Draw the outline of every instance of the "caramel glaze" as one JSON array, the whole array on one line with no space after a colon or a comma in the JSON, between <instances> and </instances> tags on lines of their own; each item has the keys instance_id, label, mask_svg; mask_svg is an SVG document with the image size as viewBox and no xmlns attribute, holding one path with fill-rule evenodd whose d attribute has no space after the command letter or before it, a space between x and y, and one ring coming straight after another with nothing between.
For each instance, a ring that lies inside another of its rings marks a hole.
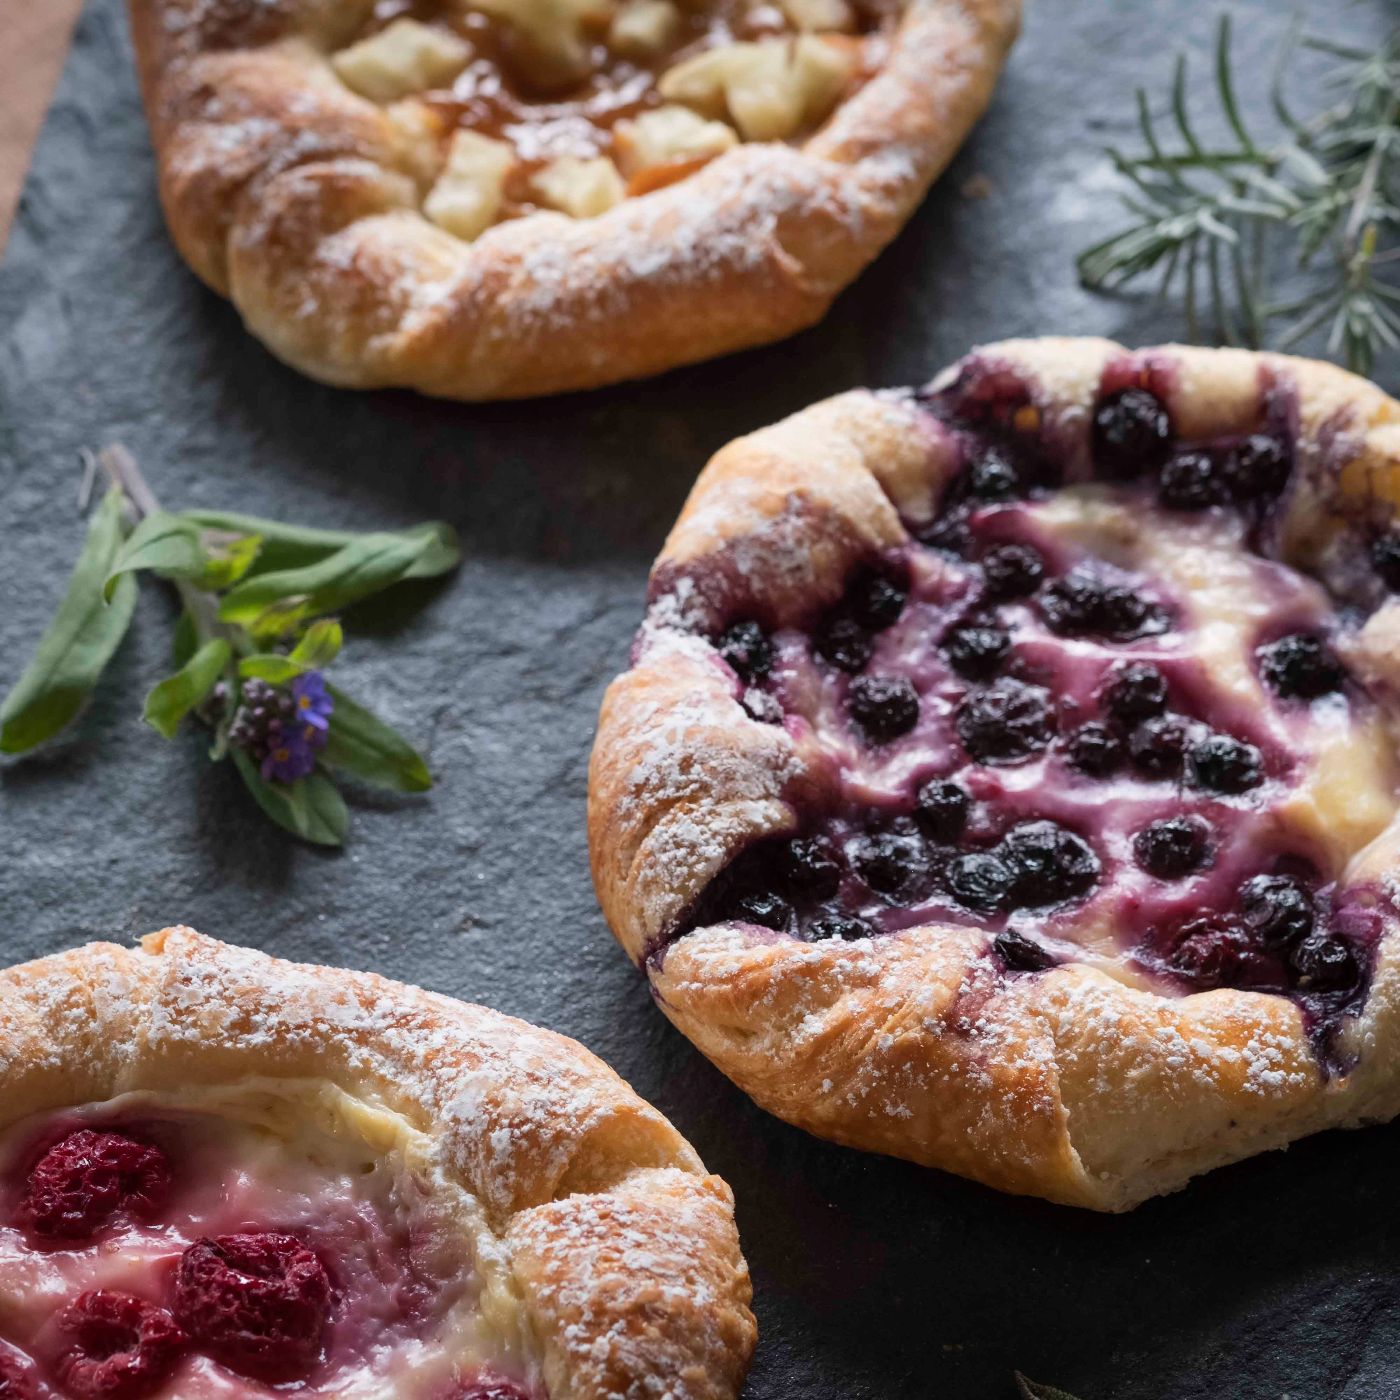
<instances>
[{"instance_id":1,"label":"caramel glaze","mask_svg":"<svg viewBox=\"0 0 1400 1400\"><path fill-rule=\"evenodd\" d=\"M446 13L440 0L378 0L364 33L373 34L399 17L442 23L470 42L476 56L449 88L424 92L420 97L442 121L444 135L460 127L513 144L519 159L507 180L501 219L516 218L540 209L531 189L534 175L551 161L566 156L586 158L613 154L614 125L664 103L656 87L659 76L674 65L706 50L737 42L794 35L795 31L778 5L747 0L715 0L681 5L684 25L676 41L647 62L626 58L608 49L601 26L593 36L591 75L567 89L544 90L532 86L513 49L509 26L482 13L464 9ZM823 36L850 46L858 59L849 94L868 81L883 63L902 8L902 0L852 0L856 33ZM628 195L639 195L682 179L707 162L688 159L641 173L629 183ZM804 130L795 139L799 144L813 133Z\"/></svg>"}]
</instances>

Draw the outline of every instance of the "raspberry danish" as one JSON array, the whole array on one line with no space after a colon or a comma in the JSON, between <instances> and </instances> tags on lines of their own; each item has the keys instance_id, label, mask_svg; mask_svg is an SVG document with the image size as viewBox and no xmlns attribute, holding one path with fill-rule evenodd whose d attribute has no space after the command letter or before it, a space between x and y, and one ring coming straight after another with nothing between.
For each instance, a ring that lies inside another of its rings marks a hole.
<instances>
[{"instance_id":1,"label":"raspberry danish","mask_svg":"<svg viewBox=\"0 0 1400 1400\"><path fill-rule=\"evenodd\" d=\"M1390 1118L1400 1107L1397 942L1400 631L1400 406L1370 384L1327 365L1275 355L1170 347L1132 353L1105 341L1049 339L987 346L916 392L846 394L728 446L706 467L656 566L633 666L607 693L591 768L590 827L595 879L605 914L672 1021L762 1106L824 1137L953 1170L1003 1189L1099 1209L1122 1210L1211 1168L1325 1128Z\"/></svg>"},{"instance_id":2,"label":"raspberry danish","mask_svg":"<svg viewBox=\"0 0 1400 1400\"><path fill-rule=\"evenodd\" d=\"M218 1400L295 1393L349 1400L597 1400L668 1393L678 1400L734 1400L755 1338L747 1270L739 1252L729 1191L666 1121L577 1043L509 1018L368 975L282 962L173 928L128 949L98 943L0 974L0 1395L9 1400Z\"/></svg>"}]
</instances>

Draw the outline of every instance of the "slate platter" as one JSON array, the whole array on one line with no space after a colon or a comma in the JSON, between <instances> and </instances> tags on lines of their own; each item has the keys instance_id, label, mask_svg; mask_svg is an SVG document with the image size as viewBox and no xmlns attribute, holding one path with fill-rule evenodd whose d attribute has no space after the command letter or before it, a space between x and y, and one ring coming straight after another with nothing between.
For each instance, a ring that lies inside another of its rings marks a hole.
<instances>
[{"instance_id":1,"label":"slate platter","mask_svg":"<svg viewBox=\"0 0 1400 1400\"><path fill-rule=\"evenodd\" d=\"M754 1400L996 1400L1013 1395L1013 1368L1092 1400L1400 1396L1400 1197L1391 1188L1400 1127L1326 1136L1214 1175L1127 1218L1103 1218L1000 1196L942 1175L822 1144L760 1113L667 1026L605 928L589 885L584 830L586 767L597 705L639 618L647 568L701 463L727 439L849 386L917 382L979 340L1040 332L1102 333L1145 344L1183 333L1169 309L1090 297L1075 286L1070 256L1120 219L1103 143L1128 142L1134 86L1166 84L1171 49L1185 47L1205 83L1216 7L1187 1L1035 0L993 111L908 230L817 329L782 345L620 390L520 406L464 408L398 394L346 395L301 380L244 336L235 314L187 275L166 241L154 199L152 165L118 0L93 0L83 18L0 276L0 690L12 683L60 592L79 539L77 451L122 440L170 507L221 506L350 529L445 517L461 529L469 561L447 584L412 587L354 613L339 679L421 743L440 782L426 800L356 796L352 845L339 856L296 846L255 815L231 771L209 767L193 734L166 747L139 724L139 697L164 666L172 606L155 588L145 589L132 635L74 736L40 757L0 767L0 954L14 962L98 936L123 939L176 920L287 956L364 967L494 1006L578 1037L676 1122L735 1189L763 1337L746 1394ZM1270 0L1235 4L1238 55L1251 110L1265 114L1264 85L1286 17ZM1391 5L1313 6L1330 35L1373 44L1396 18Z\"/></svg>"}]
</instances>

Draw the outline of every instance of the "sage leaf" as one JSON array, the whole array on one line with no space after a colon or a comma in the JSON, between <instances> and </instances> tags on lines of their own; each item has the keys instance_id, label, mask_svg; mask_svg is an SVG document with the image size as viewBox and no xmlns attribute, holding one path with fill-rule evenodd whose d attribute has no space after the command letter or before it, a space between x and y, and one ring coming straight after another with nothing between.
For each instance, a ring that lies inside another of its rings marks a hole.
<instances>
[{"instance_id":1,"label":"sage leaf","mask_svg":"<svg viewBox=\"0 0 1400 1400\"><path fill-rule=\"evenodd\" d=\"M432 780L423 757L396 731L333 686L326 688L334 701L325 747L320 758L328 767L350 773L370 784L400 792L422 792L432 787Z\"/></svg>"},{"instance_id":2,"label":"sage leaf","mask_svg":"<svg viewBox=\"0 0 1400 1400\"><path fill-rule=\"evenodd\" d=\"M1060 1389L1030 1380L1020 1372L1015 1372L1014 1376L1021 1400L1075 1400L1075 1397Z\"/></svg>"},{"instance_id":3,"label":"sage leaf","mask_svg":"<svg viewBox=\"0 0 1400 1400\"><path fill-rule=\"evenodd\" d=\"M340 652L343 642L343 632L340 623L333 619L323 619L313 623L292 651L290 659L308 669L320 669L331 663Z\"/></svg>"},{"instance_id":4,"label":"sage leaf","mask_svg":"<svg viewBox=\"0 0 1400 1400\"><path fill-rule=\"evenodd\" d=\"M192 510L183 513L186 518L205 528L240 534L256 534L262 539L262 549L250 571L250 575L297 568L316 563L352 543L359 537L357 533L298 526L235 512Z\"/></svg>"},{"instance_id":5,"label":"sage leaf","mask_svg":"<svg viewBox=\"0 0 1400 1400\"><path fill-rule=\"evenodd\" d=\"M185 665L195 653L199 645L197 624L188 610L182 610L172 634L172 659L177 668Z\"/></svg>"},{"instance_id":6,"label":"sage leaf","mask_svg":"<svg viewBox=\"0 0 1400 1400\"><path fill-rule=\"evenodd\" d=\"M235 748L230 751L245 785L265 814L280 827L313 844L338 847L343 844L348 824L348 811L338 788L325 774L315 772L290 784L266 782L245 750Z\"/></svg>"},{"instance_id":7,"label":"sage leaf","mask_svg":"<svg viewBox=\"0 0 1400 1400\"><path fill-rule=\"evenodd\" d=\"M302 567L253 575L233 587L222 599L219 616L223 621L244 626L258 636L286 635L306 619L337 611L406 578L435 576L453 568L461 558L455 532L445 524L431 523L403 531L365 533L328 556Z\"/></svg>"},{"instance_id":8,"label":"sage leaf","mask_svg":"<svg viewBox=\"0 0 1400 1400\"><path fill-rule=\"evenodd\" d=\"M90 522L84 545L69 581L68 589L34 656L0 707L0 752L17 753L28 751L62 730L79 712L128 628L136 601L136 582L127 576L117 581L108 604L103 597L103 585L122 546L125 531L122 494L115 487L107 493Z\"/></svg>"},{"instance_id":9,"label":"sage leaf","mask_svg":"<svg viewBox=\"0 0 1400 1400\"><path fill-rule=\"evenodd\" d=\"M204 644L179 670L156 685L147 696L142 718L167 739L173 739L182 719L209 695L229 662L231 651L228 641L217 637Z\"/></svg>"},{"instance_id":10,"label":"sage leaf","mask_svg":"<svg viewBox=\"0 0 1400 1400\"><path fill-rule=\"evenodd\" d=\"M109 599L119 577L141 570L152 570L164 576L187 580L204 589L217 591L230 586L243 576L258 554L261 542L258 536L206 531L187 517L156 510L144 518L133 531L114 563L104 586Z\"/></svg>"},{"instance_id":11,"label":"sage leaf","mask_svg":"<svg viewBox=\"0 0 1400 1400\"><path fill-rule=\"evenodd\" d=\"M238 668L239 676L244 679L255 678L273 685L282 685L304 674L308 668L289 656L278 653L255 653L240 660Z\"/></svg>"},{"instance_id":12,"label":"sage leaf","mask_svg":"<svg viewBox=\"0 0 1400 1400\"><path fill-rule=\"evenodd\" d=\"M204 527L239 534L256 534L262 539L262 548L249 577L303 568L320 562L332 555L369 537L365 532L342 531L292 525L240 513L196 510L185 512L185 517ZM460 549L456 533L447 523L435 522L398 531L372 533L411 536L424 532L432 532L436 544L425 553L412 576L427 577L450 571L460 561Z\"/></svg>"}]
</instances>

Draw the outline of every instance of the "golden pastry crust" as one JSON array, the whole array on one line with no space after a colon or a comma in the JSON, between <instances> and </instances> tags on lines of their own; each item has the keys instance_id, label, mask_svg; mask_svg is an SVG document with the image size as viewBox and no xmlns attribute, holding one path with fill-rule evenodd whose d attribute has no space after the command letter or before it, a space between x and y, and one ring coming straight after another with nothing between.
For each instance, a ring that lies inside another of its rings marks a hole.
<instances>
[{"instance_id":1,"label":"golden pastry crust","mask_svg":"<svg viewBox=\"0 0 1400 1400\"><path fill-rule=\"evenodd\" d=\"M603 1063L569 1039L497 1013L370 975L285 962L173 927L147 937L134 949L98 943L0 972L0 1130L31 1114L142 1091L183 1093L251 1078L319 1081L400 1116L435 1142L451 1178L476 1198L504 1254L538 1346L550 1400L671 1397L675 1400L733 1400L756 1339L748 1271L740 1254L729 1187L706 1171L687 1142Z\"/></svg>"},{"instance_id":2,"label":"golden pastry crust","mask_svg":"<svg viewBox=\"0 0 1400 1400\"><path fill-rule=\"evenodd\" d=\"M706 884L756 838L795 832L800 814L832 781L831 766L801 727L760 722L746 713L735 678L707 638L736 619L756 618L767 628L797 625L840 597L854 565L910 541L906 526L926 522L957 460L913 396L858 391L824 402L725 447L703 471L652 572L651 607L628 670L605 697L590 772L590 845L597 895L616 937L647 972L661 1009L705 1054L766 1109L819 1135L964 1174L1003 1189L1102 1210L1124 1210L1201 1172L1330 1126L1354 1126L1400 1113L1400 931L1388 910L1365 1006L1340 1034L1350 1071L1328 1073L1319 1065L1297 1004L1283 996L1225 988L1169 995L1108 958L1084 956L1029 976L1009 976L989 959L986 935L936 923L854 941L805 942L738 922L684 929ZM1400 405L1369 383L1328 365L1282 356L1169 346L1133 356L1159 366L1175 431L1184 436L1253 432L1264 374L1290 386L1296 408L1296 479L1281 525L1283 558L1321 567L1400 507ZM1087 461L1092 410L1106 366L1130 353L1106 340L1044 339L992 345L976 353L1022 375L1071 475ZM1394 900L1400 876L1400 822L1390 801L1365 829L1340 878L1350 887L1369 882ZM1392 596L1353 639L1346 660L1370 683L1393 694L1400 672L1400 602Z\"/></svg>"},{"instance_id":3,"label":"golden pastry crust","mask_svg":"<svg viewBox=\"0 0 1400 1400\"><path fill-rule=\"evenodd\" d=\"M892 239L984 109L1019 22L1019 0L911 0L883 66L801 146L767 142L735 146L689 177L584 220L543 211L497 225L471 244L450 235L420 213L435 166L421 135L343 85L331 69L330 54L351 36L366 7L352 0L130 0L142 87L159 163L161 198L174 241L196 274L235 303L251 331L282 359L318 380L351 387L400 386L465 400L512 398L592 387L649 374L780 338L818 321L836 294Z\"/></svg>"}]
</instances>

